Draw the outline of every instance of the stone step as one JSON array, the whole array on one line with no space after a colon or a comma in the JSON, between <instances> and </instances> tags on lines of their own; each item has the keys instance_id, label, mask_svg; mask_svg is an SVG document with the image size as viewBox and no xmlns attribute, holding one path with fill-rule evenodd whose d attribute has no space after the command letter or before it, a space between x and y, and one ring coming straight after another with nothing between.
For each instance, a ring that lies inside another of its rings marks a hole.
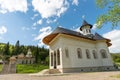
<instances>
[{"instance_id":1,"label":"stone step","mask_svg":"<svg viewBox=\"0 0 120 80\"><path fill-rule=\"evenodd\" d=\"M49 69L49 73L51 74L62 73L58 70L60 69Z\"/></svg>"}]
</instances>

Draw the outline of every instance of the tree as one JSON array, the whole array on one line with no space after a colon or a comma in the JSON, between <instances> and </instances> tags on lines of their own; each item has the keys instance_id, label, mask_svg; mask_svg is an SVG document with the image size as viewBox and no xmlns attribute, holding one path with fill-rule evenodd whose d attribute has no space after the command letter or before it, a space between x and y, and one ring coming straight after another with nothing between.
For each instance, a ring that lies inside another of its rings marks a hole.
<instances>
[{"instance_id":1,"label":"tree","mask_svg":"<svg viewBox=\"0 0 120 80\"><path fill-rule=\"evenodd\" d=\"M8 61L9 59L10 54L9 45L9 41L5 46L3 52L3 60Z\"/></svg>"},{"instance_id":2,"label":"tree","mask_svg":"<svg viewBox=\"0 0 120 80\"><path fill-rule=\"evenodd\" d=\"M3 55L7 56L10 55L9 46L9 41L5 46L4 50Z\"/></svg>"},{"instance_id":3,"label":"tree","mask_svg":"<svg viewBox=\"0 0 120 80\"><path fill-rule=\"evenodd\" d=\"M38 63L39 53L39 49L37 44L37 48L35 52L35 63Z\"/></svg>"},{"instance_id":4,"label":"tree","mask_svg":"<svg viewBox=\"0 0 120 80\"><path fill-rule=\"evenodd\" d=\"M40 57L39 58L41 59L42 63L46 63L46 57L50 56L49 55L49 50L44 48L43 46L40 51L40 55L39 53Z\"/></svg>"},{"instance_id":5,"label":"tree","mask_svg":"<svg viewBox=\"0 0 120 80\"><path fill-rule=\"evenodd\" d=\"M19 48L19 53L24 53L25 52L25 48L24 45L21 45Z\"/></svg>"},{"instance_id":6,"label":"tree","mask_svg":"<svg viewBox=\"0 0 120 80\"><path fill-rule=\"evenodd\" d=\"M18 55L20 53L20 49L19 51L20 47L19 40L18 40L15 45L14 51L15 49L14 55Z\"/></svg>"},{"instance_id":7,"label":"tree","mask_svg":"<svg viewBox=\"0 0 120 80\"><path fill-rule=\"evenodd\" d=\"M98 7L104 9L102 8L107 8L108 9L107 12L101 15L97 18L97 22L96 22L98 26L98 28L100 28L104 25L103 24L110 22L111 23L113 27L118 26L118 24L120 21L120 0L96 0L96 4Z\"/></svg>"},{"instance_id":8,"label":"tree","mask_svg":"<svg viewBox=\"0 0 120 80\"><path fill-rule=\"evenodd\" d=\"M113 53L112 55L111 53L113 61L116 62L120 62L120 53Z\"/></svg>"}]
</instances>

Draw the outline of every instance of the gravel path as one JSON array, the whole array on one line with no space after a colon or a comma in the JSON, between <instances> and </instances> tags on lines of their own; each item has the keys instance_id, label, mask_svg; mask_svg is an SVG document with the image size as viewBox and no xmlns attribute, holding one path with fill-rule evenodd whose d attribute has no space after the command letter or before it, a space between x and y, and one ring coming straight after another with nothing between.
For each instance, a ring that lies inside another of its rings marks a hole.
<instances>
[{"instance_id":1,"label":"gravel path","mask_svg":"<svg viewBox=\"0 0 120 80\"><path fill-rule=\"evenodd\" d=\"M27 74L14 74L0 75L0 80L120 80L120 78L110 77L113 76L120 74L120 71L114 71L112 72L95 72L85 73L81 73L67 74L60 75L54 76L31 76Z\"/></svg>"}]
</instances>

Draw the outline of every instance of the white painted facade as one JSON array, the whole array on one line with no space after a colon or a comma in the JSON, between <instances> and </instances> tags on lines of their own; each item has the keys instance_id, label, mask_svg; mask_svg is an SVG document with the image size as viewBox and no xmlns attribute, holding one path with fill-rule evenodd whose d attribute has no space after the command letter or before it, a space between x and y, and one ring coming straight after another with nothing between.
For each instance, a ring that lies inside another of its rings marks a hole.
<instances>
[{"instance_id":1,"label":"white painted facade","mask_svg":"<svg viewBox=\"0 0 120 80\"><path fill-rule=\"evenodd\" d=\"M106 40L102 40L94 41L85 39L72 36L63 34L60 34L52 40L49 45L50 45L50 55L56 53L57 56L57 49L58 50L59 48L60 54L60 65L57 65L58 64L57 61L57 57L56 58L56 65L55 65L54 64L54 60L55 58L53 58L53 64L52 66L50 65L50 69L54 69L54 65L55 67L56 66L56 69L58 69L62 72L64 72L63 70L64 68L67 69L84 67L92 67L113 66L113 64L108 48L106 42ZM100 50L103 49L106 51L107 57L108 58L102 58L101 55ZM78 58L77 51L78 48L80 48L82 52L82 58ZM87 59L85 50L88 49L90 52L90 59ZM94 59L92 52L94 50L98 53L96 53L98 58L96 59ZM68 49L68 57L66 56L65 49ZM50 57L50 63L51 65L51 55Z\"/></svg>"},{"instance_id":2,"label":"white painted facade","mask_svg":"<svg viewBox=\"0 0 120 80\"><path fill-rule=\"evenodd\" d=\"M43 41L45 44L49 45L50 51L49 56L50 54L50 66L49 66L51 70L54 69L58 69L61 73L70 72L80 72L97 71L102 71L111 70L115 70L115 68L112 60L109 51L108 47L111 46L110 40L105 38L104 38L98 34L93 35L92 33L91 35L91 30L92 26L93 25L89 24L84 20L83 24L80 29L83 32L81 33L69 30L62 28L58 28L49 35L44 38Z\"/></svg>"}]
</instances>

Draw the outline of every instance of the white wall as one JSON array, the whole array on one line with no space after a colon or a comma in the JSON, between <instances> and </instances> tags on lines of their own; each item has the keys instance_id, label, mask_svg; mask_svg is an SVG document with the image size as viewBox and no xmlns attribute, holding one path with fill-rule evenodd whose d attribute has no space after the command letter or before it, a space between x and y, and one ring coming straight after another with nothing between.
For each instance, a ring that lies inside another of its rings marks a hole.
<instances>
[{"instance_id":1,"label":"white wall","mask_svg":"<svg viewBox=\"0 0 120 80\"><path fill-rule=\"evenodd\" d=\"M61 34L59 34L55 39L50 42L50 53L58 49L59 47L60 51L61 65L56 67L59 68L68 68L83 67L89 67L104 66L111 66L113 65L111 57L105 41L99 41L95 42L97 41L88 40L81 38L79 38L67 35ZM101 58L100 50L102 49L105 49L107 52L108 58L104 59ZM77 54L77 48L81 48L82 50L82 59L78 59ZM86 58L86 54L85 50L88 49L89 49L91 57L92 58L88 59ZM96 59L93 58L92 50L96 50L97 52L98 58ZM69 58L66 58L65 52L65 48L68 48L69 52ZM50 68L54 68L52 67L50 66Z\"/></svg>"},{"instance_id":2,"label":"white wall","mask_svg":"<svg viewBox=\"0 0 120 80\"><path fill-rule=\"evenodd\" d=\"M50 50L49 55L50 59L50 63L51 65L51 56L50 56L52 52L53 54L55 50L56 52L59 48L60 52L60 65L57 65L57 68L61 69L62 67L62 55L61 46L61 42L59 37L56 37L50 44L49 52ZM50 65L49 65L50 69L53 69L55 67ZM56 65L57 63L57 58L56 60ZM53 59L54 61L54 58ZM54 65L54 62L53 63Z\"/></svg>"},{"instance_id":3,"label":"white wall","mask_svg":"<svg viewBox=\"0 0 120 80\"><path fill-rule=\"evenodd\" d=\"M88 40L80 39L68 36L61 35L63 36L60 37L61 41L63 53L63 57L62 55L63 59L64 62L63 65L64 68L75 67L89 67L104 66L111 66L113 65L110 54L109 53L107 46L105 41L101 41L103 42L99 41L97 42ZM105 59L101 58L100 50L102 49L105 49L107 52L108 58ZM82 59L78 59L77 54L77 48L81 48L82 49L82 53L83 57ZM92 50L96 50L97 51L98 59L94 59L93 57ZM86 56L86 49L88 49L90 51L91 59L87 59ZM69 58L66 58L65 55L65 50L63 50L67 47L69 50Z\"/></svg>"},{"instance_id":4,"label":"white wall","mask_svg":"<svg viewBox=\"0 0 120 80\"><path fill-rule=\"evenodd\" d=\"M103 49L105 49L107 54L108 58L102 59L102 65L105 66L113 66L113 62L111 56L109 52L109 50L106 43L103 41L100 42L99 40L96 44L96 46L98 50L99 54L100 54L100 50ZM100 55L100 56L101 56L102 55Z\"/></svg>"}]
</instances>

